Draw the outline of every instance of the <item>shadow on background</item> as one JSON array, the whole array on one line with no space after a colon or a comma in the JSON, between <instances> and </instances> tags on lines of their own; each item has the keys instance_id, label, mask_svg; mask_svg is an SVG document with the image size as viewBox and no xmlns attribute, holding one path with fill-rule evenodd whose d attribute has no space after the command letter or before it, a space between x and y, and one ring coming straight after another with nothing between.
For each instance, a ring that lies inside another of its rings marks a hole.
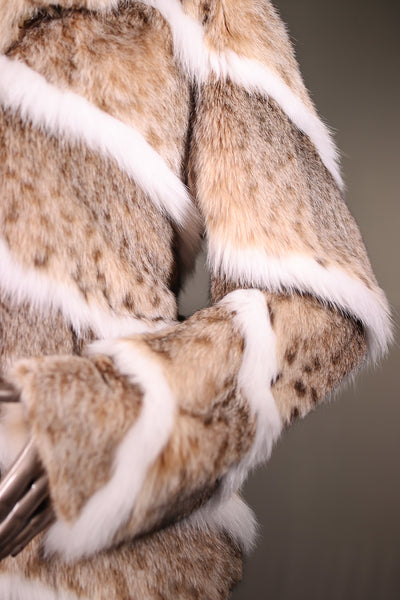
<instances>
[{"instance_id":1,"label":"shadow on background","mask_svg":"<svg viewBox=\"0 0 400 600\"><path fill-rule=\"evenodd\" d=\"M386 361L374 371L360 373L355 386L342 393L335 402L318 410L290 429L281 439L269 463L249 480L244 494L261 522L260 538L256 549L248 559L243 582L233 593L232 600L398 600L400 596L400 482L399 462L400 386L400 351L395 345ZM276 4L289 28L305 80L320 113L337 132L336 138L343 155L343 168L348 189L347 202L361 228L377 278L389 297L396 321L400 313L399 240L400 225L399 144L400 70L398 34L400 11L395 1L320 0L276 0ZM185 299L186 306L204 303L207 289L204 273L200 268L196 295Z\"/></svg>"}]
</instances>

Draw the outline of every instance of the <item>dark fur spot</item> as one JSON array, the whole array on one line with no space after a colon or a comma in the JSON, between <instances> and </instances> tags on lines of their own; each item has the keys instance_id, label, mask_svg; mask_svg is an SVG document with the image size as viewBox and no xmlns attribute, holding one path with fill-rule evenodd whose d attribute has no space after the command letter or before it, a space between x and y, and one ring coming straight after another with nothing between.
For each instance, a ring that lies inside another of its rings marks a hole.
<instances>
[{"instance_id":1,"label":"dark fur spot","mask_svg":"<svg viewBox=\"0 0 400 600\"><path fill-rule=\"evenodd\" d=\"M213 421L213 417L211 413L205 417L203 422L205 427L210 427L212 425Z\"/></svg>"},{"instance_id":2,"label":"dark fur spot","mask_svg":"<svg viewBox=\"0 0 400 600\"><path fill-rule=\"evenodd\" d=\"M201 346L203 346L207 347L212 346L212 341L210 337L206 335L198 335L194 340L195 343Z\"/></svg>"},{"instance_id":3,"label":"dark fur spot","mask_svg":"<svg viewBox=\"0 0 400 600\"><path fill-rule=\"evenodd\" d=\"M327 261L319 257L315 257L315 261L321 266L325 268L327 267Z\"/></svg>"},{"instance_id":4,"label":"dark fur spot","mask_svg":"<svg viewBox=\"0 0 400 600\"><path fill-rule=\"evenodd\" d=\"M295 382L294 386L295 392L296 390L297 395L303 397L306 393L307 390L303 382L299 380Z\"/></svg>"},{"instance_id":5,"label":"dark fur spot","mask_svg":"<svg viewBox=\"0 0 400 600\"><path fill-rule=\"evenodd\" d=\"M271 387L272 387L277 384L282 377L282 372L279 372L274 379L271 380Z\"/></svg>"},{"instance_id":6,"label":"dark fur spot","mask_svg":"<svg viewBox=\"0 0 400 600\"><path fill-rule=\"evenodd\" d=\"M269 313L270 321L272 327L274 326L275 318L275 313L274 313L270 304L269 302L268 305L267 303Z\"/></svg>"},{"instance_id":7,"label":"dark fur spot","mask_svg":"<svg viewBox=\"0 0 400 600\"><path fill-rule=\"evenodd\" d=\"M288 363L290 365L293 363L296 357L297 353L297 348L293 347L293 348L288 349L285 354L285 359Z\"/></svg>"},{"instance_id":8,"label":"dark fur spot","mask_svg":"<svg viewBox=\"0 0 400 600\"><path fill-rule=\"evenodd\" d=\"M207 24L210 18L211 7L210 6L209 2L205 2L203 6L204 16L203 14L202 25L203 25Z\"/></svg>"},{"instance_id":9,"label":"dark fur spot","mask_svg":"<svg viewBox=\"0 0 400 600\"><path fill-rule=\"evenodd\" d=\"M292 421L293 421L299 417L299 411L297 407L294 407L291 412L290 419Z\"/></svg>"},{"instance_id":10,"label":"dark fur spot","mask_svg":"<svg viewBox=\"0 0 400 600\"><path fill-rule=\"evenodd\" d=\"M305 365L304 370L304 372L309 374L312 373L312 367L309 365Z\"/></svg>"},{"instance_id":11,"label":"dark fur spot","mask_svg":"<svg viewBox=\"0 0 400 600\"><path fill-rule=\"evenodd\" d=\"M105 274L97 268L96 273L96 278L97 282L101 283L104 286L106 282Z\"/></svg>"},{"instance_id":12,"label":"dark fur spot","mask_svg":"<svg viewBox=\"0 0 400 600\"><path fill-rule=\"evenodd\" d=\"M94 250L93 255L93 260L96 262L94 263L98 263L102 257L102 250L98 248L99 249Z\"/></svg>"},{"instance_id":13,"label":"dark fur spot","mask_svg":"<svg viewBox=\"0 0 400 600\"><path fill-rule=\"evenodd\" d=\"M105 284L102 287L102 294L105 299L110 307L111 307L111 303L109 293L107 288Z\"/></svg>"},{"instance_id":14,"label":"dark fur spot","mask_svg":"<svg viewBox=\"0 0 400 600\"><path fill-rule=\"evenodd\" d=\"M4 218L4 222L7 224L13 224L17 222L19 217L18 213L9 211Z\"/></svg>"},{"instance_id":15,"label":"dark fur spot","mask_svg":"<svg viewBox=\"0 0 400 600\"><path fill-rule=\"evenodd\" d=\"M317 371L321 369L321 365L320 361L318 357L315 357L313 363L315 370L317 370Z\"/></svg>"},{"instance_id":16,"label":"dark fur spot","mask_svg":"<svg viewBox=\"0 0 400 600\"><path fill-rule=\"evenodd\" d=\"M160 305L161 301L161 300L158 294L154 294L152 300L152 304L154 307L158 307Z\"/></svg>"},{"instance_id":17,"label":"dark fur spot","mask_svg":"<svg viewBox=\"0 0 400 600\"><path fill-rule=\"evenodd\" d=\"M41 268L46 266L48 262L49 258L47 251L46 253L36 254L34 257L34 263L35 267Z\"/></svg>"},{"instance_id":18,"label":"dark fur spot","mask_svg":"<svg viewBox=\"0 0 400 600\"><path fill-rule=\"evenodd\" d=\"M133 310L134 306L134 301L131 295L130 294L126 294L123 300L123 305L129 310Z\"/></svg>"},{"instance_id":19,"label":"dark fur spot","mask_svg":"<svg viewBox=\"0 0 400 600\"><path fill-rule=\"evenodd\" d=\"M311 394L312 400L316 405L318 401L318 395L316 390L314 389L316 388L311 387Z\"/></svg>"}]
</instances>

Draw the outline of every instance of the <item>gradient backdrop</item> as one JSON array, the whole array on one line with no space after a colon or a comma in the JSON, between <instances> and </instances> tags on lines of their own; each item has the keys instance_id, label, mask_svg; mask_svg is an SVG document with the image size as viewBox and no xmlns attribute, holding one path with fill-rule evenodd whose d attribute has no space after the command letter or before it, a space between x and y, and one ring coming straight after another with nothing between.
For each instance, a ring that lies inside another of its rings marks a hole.
<instances>
[{"instance_id":1,"label":"gradient backdrop","mask_svg":"<svg viewBox=\"0 0 400 600\"><path fill-rule=\"evenodd\" d=\"M341 393L335 402L318 410L290 429L281 439L269 463L251 477L244 495L255 510L261 525L257 548L248 559L243 583L234 591L233 600L400 600L400 352L397 343L386 360L375 371L359 375L356 386ZM362 231L377 278L389 297L396 322L400 313L400 197L399 125L400 91L399 29L400 11L398 0L275 0L294 42L304 78L320 113L336 132L336 139L343 154L342 164L348 189L347 202ZM206 277L200 264L193 292L184 294L182 301L186 314L205 303L207 291Z\"/></svg>"}]
</instances>

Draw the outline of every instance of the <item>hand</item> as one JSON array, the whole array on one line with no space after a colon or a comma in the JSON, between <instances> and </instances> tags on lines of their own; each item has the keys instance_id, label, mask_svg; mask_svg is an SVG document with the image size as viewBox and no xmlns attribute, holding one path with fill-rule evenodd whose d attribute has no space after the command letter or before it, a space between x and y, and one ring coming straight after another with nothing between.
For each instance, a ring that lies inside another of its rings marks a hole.
<instances>
[{"instance_id":1,"label":"hand","mask_svg":"<svg viewBox=\"0 0 400 600\"><path fill-rule=\"evenodd\" d=\"M50 502L48 484L48 479L32 440L30 440L20 454L0 484L0 560L10 555L15 556L39 533L56 519ZM0 382L0 402L16 402L20 400L18 391L9 384Z\"/></svg>"}]
</instances>

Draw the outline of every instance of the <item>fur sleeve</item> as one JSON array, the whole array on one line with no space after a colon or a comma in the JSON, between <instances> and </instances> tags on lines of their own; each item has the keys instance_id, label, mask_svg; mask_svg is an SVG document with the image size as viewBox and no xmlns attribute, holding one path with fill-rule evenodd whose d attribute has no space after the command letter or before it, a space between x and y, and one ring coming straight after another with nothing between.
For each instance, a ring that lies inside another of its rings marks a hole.
<instances>
[{"instance_id":1,"label":"fur sleeve","mask_svg":"<svg viewBox=\"0 0 400 600\"><path fill-rule=\"evenodd\" d=\"M214 8L208 13L201 41L202 69L194 68L197 83L196 108L190 171L192 189L206 223L209 262L212 273L238 285L255 286L274 292L295 292L311 295L360 321L365 328L371 358L375 360L385 349L391 333L388 304L374 277L359 230L343 199L343 185L334 144L328 130L318 116L301 79L286 32L269 2L244 1L240 11L228 0L211 3Z\"/></svg>"}]
</instances>

